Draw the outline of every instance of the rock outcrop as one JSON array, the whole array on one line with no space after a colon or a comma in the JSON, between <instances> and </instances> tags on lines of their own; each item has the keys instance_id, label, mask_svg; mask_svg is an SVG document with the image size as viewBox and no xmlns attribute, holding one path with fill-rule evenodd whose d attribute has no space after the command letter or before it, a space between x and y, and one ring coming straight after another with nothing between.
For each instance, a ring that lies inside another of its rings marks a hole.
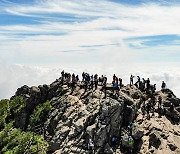
<instances>
[{"instance_id":1,"label":"rock outcrop","mask_svg":"<svg viewBox=\"0 0 180 154\"><path fill-rule=\"evenodd\" d=\"M76 84L75 89L69 88L66 84L62 85L61 81L58 79L50 85L41 85L37 87L32 87L24 86L18 89L14 97L19 96L26 98L26 105L15 117L15 123L18 128L27 129L29 118L35 108L39 105L49 100L54 109L48 113L48 117L43 125L44 133L42 134L49 144L49 153L61 154L77 153L77 154L81 153L112 154L119 153L162 154L160 153L168 154L172 153L176 154L180 153L180 127L179 123L180 117L180 99L177 98L170 89L165 89L154 93L156 102L152 110L150 110L150 114L147 113L147 104L152 100L146 93L141 91L133 85L132 87L126 86L122 87L119 93L119 96L115 96L112 91L108 90L105 98L105 94L100 85L96 90L87 89L86 91L83 87L83 83L80 82ZM162 98L162 107L158 108L157 100L160 95ZM132 140L129 140L129 135ZM174 108L172 109L172 104Z\"/></svg>"}]
</instances>

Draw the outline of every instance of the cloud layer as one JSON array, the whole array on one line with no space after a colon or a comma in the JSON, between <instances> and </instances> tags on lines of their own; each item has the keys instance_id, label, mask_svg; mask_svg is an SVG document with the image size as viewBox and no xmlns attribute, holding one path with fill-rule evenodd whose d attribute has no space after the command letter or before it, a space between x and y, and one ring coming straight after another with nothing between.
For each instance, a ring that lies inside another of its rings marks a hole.
<instances>
[{"instance_id":1,"label":"cloud layer","mask_svg":"<svg viewBox=\"0 0 180 154\"><path fill-rule=\"evenodd\" d=\"M177 89L180 85L178 82L179 78L178 70L180 65L179 59L180 59L179 47L180 41L180 3L177 1L170 2L166 1L149 1L137 0L133 3L129 3L125 1L111 0L101 0L97 1L93 0L84 0L80 2L77 0L50 0L14 1L2 0L0 7L0 43L0 51L1 71L3 74L0 79L1 87L7 90L1 90L0 97L9 97L19 86L24 84L35 85L43 81L48 83L58 76L56 72L59 68L67 68L68 71L73 71L80 73L85 70L91 72L95 71L101 74L107 74L111 79L111 75L116 72L128 83L129 75L132 73L152 77L152 81L161 83L161 79L167 81L170 88ZM11 80L11 75L16 78ZM31 76L37 76L33 79Z\"/></svg>"}]
</instances>

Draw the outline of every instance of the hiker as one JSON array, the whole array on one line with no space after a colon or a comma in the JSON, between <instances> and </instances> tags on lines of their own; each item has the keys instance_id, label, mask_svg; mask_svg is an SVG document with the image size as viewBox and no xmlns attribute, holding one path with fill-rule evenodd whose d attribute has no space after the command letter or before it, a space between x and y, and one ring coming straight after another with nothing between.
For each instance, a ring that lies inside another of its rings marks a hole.
<instances>
[{"instance_id":1,"label":"hiker","mask_svg":"<svg viewBox=\"0 0 180 154\"><path fill-rule=\"evenodd\" d=\"M129 152L132 153L134 145L134 140L132 136L130 136L132 135L128 136L128 140L129 148Z\"/></svg>"},{"instance_id":2,"label":"hiker","mask_svg":"<svg viewBox=\"0 0 180 154\"><path fill-rule=\"evenodd\" d=\"M129 135L132 135L132 129L134 124L132 123L134 122L131 122L129 123L127 128L128 128Z\"/></svg>"},{"instance_id":3,"label":"hiker","mask_svg":"<svg viewBox=\"0 0 180 154\"><path fill-rule=\"evenodd\" d=\"M96 73L94 76L95 89L96 91L98 84L98 75Z\"/></svg>"},{"instance_id":4,"label":"hiker","mask_svg":"<svg viewBox=\"0 0 180 154\"><path fill-rule=\"evenodd\" d=\"M99 82L102 86L103 83L103 80L104 76L102 75L103 76L99 77Z\"/></svg>"},{"instance_id":5,"label":"hiker","mask_svg":"<svg viewBox=\"0 0 180 154\"><path fill-rule=\"evenodd\" d=\"M93 76L94 75L91 75L90 80L90 88L93 90L94 83Z\"/></svg>"},{"instance_id":6,"label":"hiker","mask_svg":"<svg viewBox=\"0 0 180 154\"><path fill-rule=\"evenodd\" d=\"M113 80L112 84L115 83L116 77L115 73L113 76Z\"/></svg>"},{"instance_id":7,"label":"hiker","mask_svg":"<svg viewBox=\"0 0 180 154\"><path fill-rule=\"evenodd\" d=\"M120 90L122 87L122 80L123 79L119 78L119 84Z\"/></svg>"},{"instance_id":8,"label":"hiker","mask_svg":"<svg viewBox=\"0 0 180 154\"><path fill-rule=\"evenodd\" d=\"M150 114L151 106L150 102L148 102L146 108L147 116L148 120L150 118Z\"/></svg>"},{"instance_id":9,"label":"hiker","mask_svg":"<svg viewBox=\"0 0 180 154\"><path fill-rule=\"evenodd\" d=\"M69 72L67 76L67 81L68 87L70 87L71 75Z\"/></svg>"},{"instance_id":10,"label":"hiker","mask_svg":"<svg viewBox=\"0 0 180 154\"><path fill-rule=\"evenodd\" d=\"M158 109L160 109L162 104L162 97L160 95L158 98Z\"/></svg>"},{"instance_id":11,"label":"hiker","mask_svg":"<svg viewBox=\"0 0 180 154\"><path fill-rule=\"evenodd\" d=\"M90 137L88 145L88 150L91 150L93 154L94 154L94 143L92 139Z\"/></svg>"},{"instance_id":12,"label":"hiker","mask_svg":"<svg viewBox=\"0 0 180 154\"><path fill-rule=\"evenodd\" d=\"M113 149L114 149L117 143L117 137L113 136L111 138L111 145Z\"/></svg>"},{"instance_id":13,"label":"hiker","mask_svg":"<svg viewBox=\"0 0 180 154\"><path fill-rule=\"evenodd\" d=\"M166 84L163 80L162 83L162 84L161 88L164 89L166 88Z\"/></svg>"},{"instance_id":14,"label":"hiker","mask_svg":"<svg viewBox=\"0 0 180 154\"><path fill-rule=\"evenodd\" d=\"M106 86L107 82L107 78L108 77L104 76L103 80L103 84L102 82L104 89Z\"/></svg>"},{"instance_id":15,"label":"hiker","mask_svg":"<svg viewBox=\"0 0 180 154\"><path fill-rule=\"evenodd\" d=\"M114 88L118 88L118 78L116 76L115 83L113 85ZM119 93L118 92L120 91L116 90L115 91L115 95L119 96ZM113 93L114 95L114 91L113 89Z\"/></svg>"},{"instance_id":16,"label":"hiker","mask_svg":"<svg viewBox=\"0 0 180 154\"><path fill-rule=\"evenodd\" d=\"M76 82L80 81L79 80L79 76L77 74L76 76Z\"/></svg>"},{"instance_id":17,"label":"hiker","mask_svg":"<svg viewBox=\"0 0 180 154\"><path fill-rule=\"evenodd\" d=\"M74 90L76 81L76 78L74 72L72 75L72 83L71 84L72 90Z\"/></svg>"},{"instance_id":18,"label":"hiker","mask_svg":"<svg viewBox=\"0 0 180 154\"><path fill-rule=\"evenodd\" d=\"M174 111L174 105L171 101L170 106L170 112Z\"/></svg>"},{"instance_id":19,"label":"hiker","mask_svg":"<svg viewBox=\"0 0 180 154\"><path fill-rule=\"evenodd\" d=\"M64 69L61 73L61 82L63 85L64 81Z\"/></svg>"},{"instance_id":20,"label":"hiker","mask_svg":"<svg viewBox=\"0 0 180 154\"><path fill-rule=\"evenodd\" d=\"M131 73L130 80L130 86L134 85L133 84L133 79L134 77Z\"/></svg>"},{"instance_id":21,"label":"hiker","mask_svg":"<svg viewBox=\"0 0 180 154\"><path fill-rule=\"evenodd\" d=\"M99 119L99 120L102 125L106 125L106 119L104 115L102 114L101 114L98 119Z\"/></svg>"},{"instance_id":22,"label":"hiker","mask_svg":"<svg viewBox=\"0 0 180 154\"><path fill-rule=\"evenodd\" d=\"M136 84L137 86L135 87L140 88L140 83L141 81L139 76L137 76L137 80Z\"/></svg>"},{"instance_id":23,"label":"hiker","mask_svg":"<svg viewBox=\"0 0 180 154\"><path fill-rule=\"evenodd\" d=\"M82 81L85 81L85 72L83 72L82 75Z\"/></svg>"},{"instance_id":24,"label":"hiker","mask_svg":"<svg viewBox=\"0 0 180 154\"><path fill-rule=\"evenodd\" d=\"M146 87L149 92L150 86L150 80L149 77L146 81Z\"/></svg>"},{"instance_id":25,"label":"hiker","mask_svg":"<svg viewBox=\"0 0 180 154\"><path fill-rule=\"evenodd\" d=\"M152 88L152 93L154 94L156 90L156 84L154 84Z\"/></svg>"},{"instance_id":26,"label":"hiker","mask_svg":"<svg viewBox=\"0 0 180 154\"><path fill-rule=\"evenodd\" d=\"M146 81L143 77L142 79L142 87L143 93L145 90Z\"/></svg>"}]
</instances>

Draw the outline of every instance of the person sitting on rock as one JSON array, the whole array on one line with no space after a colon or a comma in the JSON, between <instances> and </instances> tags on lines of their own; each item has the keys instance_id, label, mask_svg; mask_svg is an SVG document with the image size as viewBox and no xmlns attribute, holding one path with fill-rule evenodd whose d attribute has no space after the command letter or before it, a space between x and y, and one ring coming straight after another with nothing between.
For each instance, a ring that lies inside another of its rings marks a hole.
<instances>
[{"instance_id":1,"label":"person sitting on rock","mask_svg":"<svg viewBox=\"0 0 180 154\"><path fill-rule=\"evenodd\" d=\"M166 84L163 80L162 83L162 84L161 88L164 89L166 88Z\"/></svg>"},{"instance_id":2,"label":"person sitting on rock","mask_svg":"<svg viewBox=\"0 0 180 154\"><path fill-rule=\"evenodd\" d=\"M134 85L133 84L133 79L134 77L131 73L130 80L130 86Z\"/></svg>"}]
</instances>

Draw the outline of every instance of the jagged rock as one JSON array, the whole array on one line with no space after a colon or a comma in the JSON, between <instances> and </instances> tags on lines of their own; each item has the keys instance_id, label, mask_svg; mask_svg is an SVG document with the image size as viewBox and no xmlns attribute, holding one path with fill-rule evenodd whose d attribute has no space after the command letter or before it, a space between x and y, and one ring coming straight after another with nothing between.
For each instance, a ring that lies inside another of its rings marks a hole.
<instances>
[{"instance_id":1,"label":"jagged rock","mask_svg":"<svg viewBox=\"0 0 180 154\"><path fill-rule=\"evenodd\" d=\"M24 108L22 110L16 114L15 115L14 120L15 118L15 126L21 128L22 129L26 128L27 124L26 122L28 117L28 114Z\"/></svg>"},{"instance_id":2,"label":"jagged rock","mask_svg":"<svg viewBox=\"0 0 180 154\"><path fill-rule=\"evenodd\" d=\"M122 146L124 146L126 148L133 148L133 145L131 144L129 144L128 139L128 134L125 133L122 137Z\"/></svg>"},{"instance_id":3,"label":"jagged rock","mask_svg":"<svg viewBox=\"0 0 180 154\"><path fill-rule=\"evenodd\" d=\"M96 123L92 125L87 127L86 130L87 134L92 138L93 138L95 131L95 130L97 126L97 124Z\"/></svg>"},{"instance_id":4,"label":"jagged rock","mask_svg":"<svg viewBox=\"0 0 180 154\"><path fill-rule=\"evenodd\" d=\"M128 141L129 133L127 127L130 121L134 123L134 127L132 127L132 135L135 144L133 152L142 154L147 153L175 153L173 154L179 153L180 149L180 130L178 121L180 116L179 112L180 108L180 101L175 96L170 89L165 89L155 93L156 101L159 95L162 97L162 103L166 112L162 116L158 116L159 113L157 108L157 104L154 105L154 113L148 120L146 111L142 112L142 105L149 101L149 94L142 92L134 86L130 87L125 85L120 91L120 95L118 98L113 96L111 91L107 91L107 97L105 98L105 93L99 89L103 88L99 86L96 90L89 90L85 91L82 85L85 84L80 82L76 84L74 91L66 85L62 85L61 81L58 79L49 85L41 85L37 87L33 86L33 87L24 86L18 89L14 97L17 96L22 96L27 99L25 107L15 115L15 126L24 129L28 122L29 117L37 105L41 104L49 100L54 109L53 111L48 113L48 117L44 124L45 128L45 138L49 144L49 153L93 153L88 147L89 138L93 141L96 154L106 153L110 154L111 153L122 153L133 147ZM115 136L118 139L116 147L112 149L111 139ZM175 108L174 112L170 112L169 107L170 103L173 103ZM177 120L176 124L172 122L172 118ZM122 129L126 129L126 133L122 134ZM121 147L126 147L122 151Z\"/></svg>"},{"instance_id":5,"label":"jagged rock","mask_svg":"<svg viewBox=\"0 0 180 154\"><path fill-rule=\"evenodd\" d=\"M144 132L135 122L132 128L132 135L135 139L139 139L143 136Z\"/></svg>"},{"instance_id":6,"label":"jagged rock","mask_svg":"<svg viewBox=\"0 0 180 154\"><path fill-rule=\"evenodd\" d=\"M15 94L15 96L21 96L25 94L30 94L30 88L26 85L25 85L20 88L18 88Z\"/></svg>"},{"instance_id":7,"label":"jagged rock","mask_svg":"<svg viewBox=\"0 0 180 154\"><path fill-rule=\"evenodd\" d=\"M161 143L161 138L160 134L156 131L154 131L150 133L149 138L149 145L150 143L149 147L153 146L154 147L157 149L158 149Z\"/></svg>"},{"instance_id":8,"label":"jagged rock","mask_svg":"<svg viewBox=\"0 0 180 154\"><path fill-rule=\"evenodd\" d=\"M113 150L108 143L107 143L104 148L104 154L113 154Z\"/></svg>"},{"instance_id":9,"label":"jagged rock","mask_svg":"<svg viewBox=\"0 0 180 154\"><path fill-rule=\"evenodd\" d=\"M124 117L123 121L125 125L127 125L134 120L135 116L135 109L134 111L133 107L129 106L125 106L124 110L125 112L124 111L124 116L122 117Z\"/></svg>"}]
</instances>

